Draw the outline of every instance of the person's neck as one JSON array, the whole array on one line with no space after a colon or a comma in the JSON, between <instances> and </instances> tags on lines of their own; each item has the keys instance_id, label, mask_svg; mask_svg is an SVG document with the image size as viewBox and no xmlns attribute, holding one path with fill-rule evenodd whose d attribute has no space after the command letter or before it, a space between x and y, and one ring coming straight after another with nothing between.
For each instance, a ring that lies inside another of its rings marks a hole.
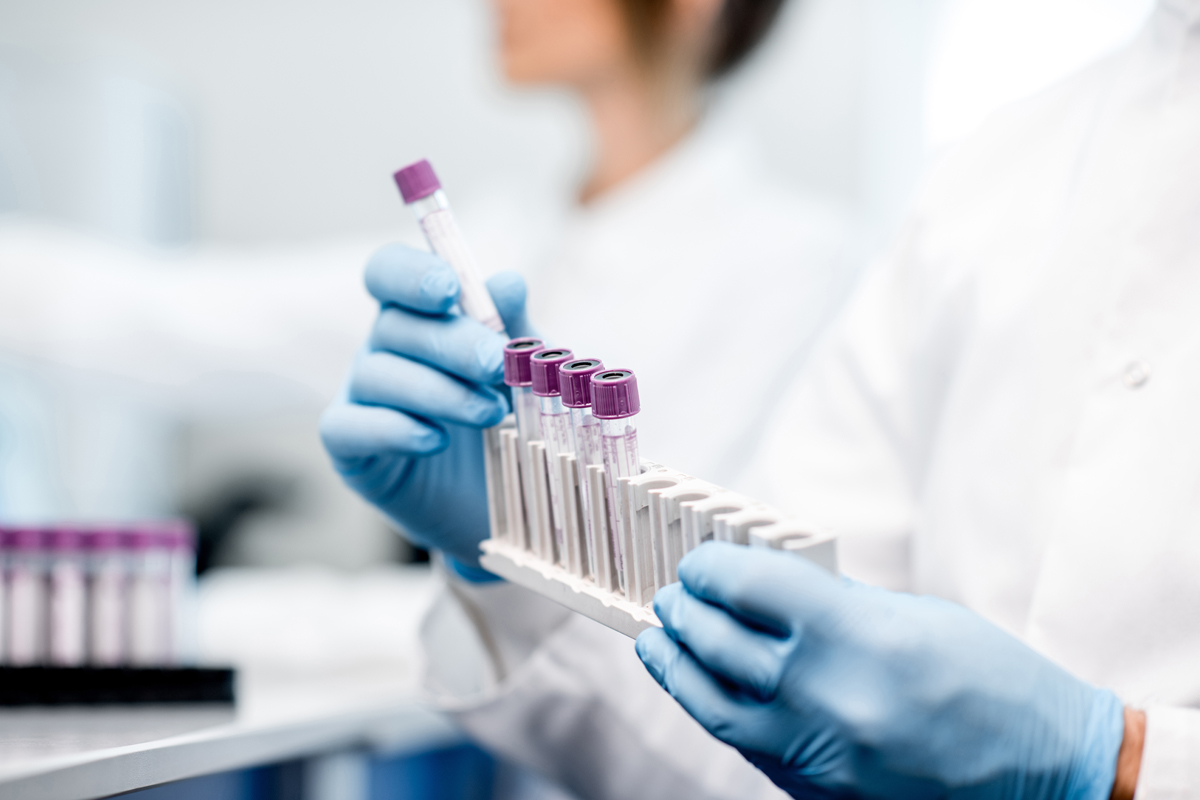
<instances>
[{"instance_id":1,"label":"person's neck","mask_svg":"<svg viewBox=\"0 0 1200 800\"><path fill-rule=\"evenodd\" d=\"M639 76L625 76L591 87L582 93L596 136L595 159L589 176L580 193L580 201L586 204L633 176L655 161L679 142L692 130L700 116L701 106L698 89L694 86L647 81Z\"/></svg>"}]
</instances>

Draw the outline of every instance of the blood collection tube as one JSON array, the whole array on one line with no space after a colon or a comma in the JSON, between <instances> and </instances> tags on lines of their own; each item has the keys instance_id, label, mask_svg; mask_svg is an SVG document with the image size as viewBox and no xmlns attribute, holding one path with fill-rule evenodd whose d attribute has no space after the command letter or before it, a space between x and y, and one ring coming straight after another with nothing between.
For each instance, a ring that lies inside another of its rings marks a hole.
<instances>
[{"instance_id":1,"label":"blood collection tube","mask_svg":"<svg viewBox=\"0 0 1200 800\"><path fill-rule=\"evenodd\" d=\"M459 303L464 313L496 332L504 334L503 322L487 288L478 265L465 240L450 208L448 200L432 167L427 160L421 160L405 167L395 173L394 178L405 202L413 211L432 250L452 267L458 275L460 286Z\"/></svg>"},{"instance_id":2,"label":"blood collection tube","mask_svg":"<svg viewBox=\"0 0 1200 800\"><path fill-rule=\"evenodd\" d=\"M636 378L632 371L622 369L610 370L606 369L593 374L591 382L594 416L601 421L601 447L609 498L609 514L613 549L618 575L625 576L624 554L620 534L628 522L624 518L626 512L619 501L618 482L621 477L633 477L640 473L635 416L641 410Z\"/></svg>"},{"instance_id":3,"label":"blood collection tube","mask_svg":"<svg viewBox=\"0 0 1200 800\"><path fill-rule=\"evenodd\" d=\"M586 475L588 466L603 464L599 421L592 414L591 377L604 368L599 359L577 359L563 364L559 369L559 381L562 403L568 410L570 416L572 449L578 462L581 479L581 498L588 555L584 561L587 574L597 576L597 566L593 561L595 550L595 539L591 516L591 499Z\"/></svg>"},{"instance_id":4,"label":"blood collection tube","mask_svg":"<svg viewBox=\"0 0 1200 800\"><path fill-rule=\"evenodd\" d=\"M539 402L541 435L546 447L548 466L552 522L557 558L564 566L568 566L566 553L564 489L558 461L560 455L572 451L570 420L569 414L562 401L559 382L559 366L573 359L573 353L566 349L542 349L532 355L530 361L532 393Z\"/></svg>"},{"instance_id":5,"label":"blood collection tube","mask_svg":"<svg viewBox=\"0 0 1200 800\"><path fill-rule=\"evenodd\" d=\"M8 662L9 597L8 582L8 566L10 559L10 529L0 526L0 664Z\"/></svg>"},{"instance_id":6,"label":"blood collection tube","mask_svg":"<svg viewBox=\"0 0 1200 800\"><path fill-rule=\"evenodd\" d=\"M114 527L90 530L85 539L87 549L90 580L88 598L89 662L99 666L116 666L126 660L127 600L127 576L126 557L122 532Z\"/></svg>"},{"instance_id":7,"label":"blood collection tube","mask_svg":"<svg viewBox=\"0 0 1200 800\"><path fill-rule=\"evenodd\" d=\"M21 666L44 663L46 652L47 604L46 556L43 546L43 532L35 528L17 528L9 531L8 585L9 589L8 617L8 663Z\"/></svg>"},{"instance_id":8,"label":"blood collection tube","mask_svg":"<svg viewBox=\"0 0 1200 800\"><path fill-rule=\"evenodd\" d=\"M128 653L130 662L139 665L162 665L168 662L170 653L170 549L160 529L151 524L126 532L129 568L127 586L128 620Z\"/></svg>"},{"instance_id":9,"label":"blood collection tube","mask_svg":"<svg viewBox=\"0 0 1200 800\"><path fill-rule=\"evenodd\" d=\"M532 463L530 459L528 443L541 439L538 398L532 394L532 379L530 360L533 354L543 348L543 340L532 337L510 340L504 350L504 381L511 388L512 404L517 424L518 462L521 475L521 489L528 522L531 527L530 540L537 538L532 534L534 516L533 509L537 508L537 500L532 479Z\"/></svg>"},{"instance_id":10,"label":"blood collection tube","mask_svg":"<svg viewBox=\"0 0 1200 800\"><path fill-rule=\"evenodd\" d=\"M84 663L87 656L87 590L84 536L80 530L73 528L57 528L47 532L47 542L50 555L49 572L49 632L48 651L50 663L60 666L76 666Z\"/></svg>"},{"instance_id":11,"label":"blood collection tube","mask_svg":"<svg viewBox=\"0 0 1200 800\"><path fill-rule=\"evenodd\" d=\"M189 522L179 519L167 521L163 534L170 558L169 579L169 604L170 644L169 663L192 663L196 657L195 604L195 530Z\"/></svg>"},{"instance_id":12,"label":"blood collection tube","mask_svg":"<svg viewBox=\"0 0 1200 800\"><path fill-rule=\"evenodd\" d=\"M504 382L512 389L512 404L516 419L522 455L526 449L525 445L529 442L541 439L538 399L532 394L532 375L530 365L530 359L534 353L544 348L544 344L541 339L529 337L510 340L504 350Z\"/></svg>"}]
</instances>

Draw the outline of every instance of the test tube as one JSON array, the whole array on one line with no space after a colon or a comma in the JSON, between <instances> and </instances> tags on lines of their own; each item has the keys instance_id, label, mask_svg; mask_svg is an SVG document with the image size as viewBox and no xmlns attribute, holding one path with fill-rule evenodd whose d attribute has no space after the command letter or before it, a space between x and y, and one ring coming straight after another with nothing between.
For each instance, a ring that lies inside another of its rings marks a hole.
<instances>
[{"instance_id":1,"label":"test tube","mask_svg":"<svg viewBox=\"0 0 1200 800\"><path fill-rule=\"evenodd\" d=\"M601 421L601 447L609 498L609 514L613 553L624 592L625 558L621 541L621 532L628 523L618 494L619 478L640 475L640 462L637 443L637 432L635 418L640 409L636 377L632 371L623 369L607 370L594 373L591 380L594 416Z\"/></svg>"},{"instance_id":2,"label":"test tube","mask_svg":"<svg viewBox=\"0 0 1200 800\"><path fill-rule=\"evenodd\" d=\"M7 577L10 545L10 533L8 529L0 526L0 665L8 662L9 597Z\"/></svg>"},{"instance_id":3,"label":"test tube","mask_svg":"<svg viewBox=\"0 0 1200 800\"><path fill-rule=\"evenodd\" d=\"M504 324L485 284L481 271L460 230L441 185L432 167L427 160L421 160L405 167L395 173L394 178L404 201L414 213L432 250L454 269L460 281L459 303L464 313L498 333L504 334Z\"/></svg>"},{"instance_id":4,"label":"test tube","mask_svg":"<svg viewBox=\"0 0 1200 800\"><path fill-rule=\"evenodd\" d=\"M100 528L89 531L85 539L88 554L89 582L88 602L89 662L99 666L115 666L124 662L127 653L126 644L126 561L121 532L118 528Z\"/></svg>"},{"instance_id":5,"label":"test tube","mask_svg":"<svg viewBox=\"0 0 1200 800\"><path fill-rule=\"evenodd\" d=\"M534 336L510 340L504 350L504 382L511 388L512 404L517 424L518 461L521 474L521 488L531 544L537 540L535 520L537 504L532 477L532 464L529 453L529 442L541 440L538 398L532 394L532 377L530 362L532 355L543 348L544 342Z\"/></svg>"},{"instance_id":6,"label":"test tube","mask_svg":"<svg viewBox=\"0 0 1200 800\"><path fill-rule=\"evenodd\" d=\"M78 666L86 661L87 602L86 570L83 533L76 528L58 528L48 531L47 542L50 555L49 574L49 637L48 650L50 663L60 666Z\"/></svg>"},{"instance_id":7,"label":"test tube","mask_svg":"<svg viewBox=\"0 0 1200 800\"><path fill-rule=\"evenodd\" d=\"M562 401L559 382L559 366L573 359L573 353L566 349L542 349L532 355L530 361L532 393L539 403L541 433L546 449L549 466L549 480L552 524L557 560L568 568L565 535L565 519L564 488L558 462L559 454L570 453L572 449L569 414Z\"/></svg>"},{"instance_id":8,"label":"test tube","mask_svg":"<svg viewBox=\"0 0 1200 800\"><path fill-rule=\"evenodd\" d=\"M128 656L131 663L139 665L162 665L168 662L170 651L170 551L160 529L149 525L125 533L128 553L128 573L127 592L128 614Z\"/></svg>"},{"instance_id":9,"label":"test tube","mask_svg":"<svg viewBox=\"0 0 1200 800\"><path fill-rule=\"evenodd\" d=\"M572 448L578 462L581 478L580 493L583 510L585 536L587 544L587 554L584 562L586 573L594 578L597 574L597 566L594 562L595 554L595 537L591 516L591 500L586 476L588 466L603 464L599 422L592 413L591 377L604 368L600 359L577 359L563 364L559 369L559 380L562 402L570 414Z\"/></svg>"},{"instance_id":10,"label":"test tube","mask_svg":"<svg viewBox=\"0 0 1200 800\"><path fill-rule=\"evenodd\" d=\"M523 453L528 442L541 439L539 402L532 392L532 376L530 361L533 354L545 348L542 339L527 337L509 341L504 350L504 381L511 389L513 410L516 416L518 435Z\"/></svg>"},{"instance_id":11,"label":"test tube","mask_svg":"<svg viewBox=\"0 0 1200 800\"><path fill-rule=\"evenodd\" d=\"M44 663L46 652L47 606L46 555L43 549L42 531L35 528L17 528L9 531L8 585L9 589L8 618L8 663L19 666L34 665Z\"/></svg>"},{"instance_id":12,"label":"test tube","mask_svg":"<svg viewBox=\"0 0 1200 800\"><path fill-rule=\"evenodd\" d=\"M169 554L170 561L169 578L169 604L170 645L169 663L192 663L196 656L195 605L195 530L188 521L176 519L167 522L163 535Z\"/></svg>"}]
</instances>

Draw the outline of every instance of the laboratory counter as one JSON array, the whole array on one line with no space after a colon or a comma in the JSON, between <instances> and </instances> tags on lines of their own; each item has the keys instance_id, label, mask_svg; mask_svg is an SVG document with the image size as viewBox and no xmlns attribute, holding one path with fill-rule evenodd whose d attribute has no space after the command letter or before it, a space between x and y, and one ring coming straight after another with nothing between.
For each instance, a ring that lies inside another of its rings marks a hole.
<instances>
[{"instance_id":1,"label":"laboratory counter","mask_svg":"<svg viewBox=\"0 0 1200 800\"><path fill-rule=\"evenodd\" d=\"M237 666L236 705L209 705L0 708L0 799L12 800L80 800L110 796L184 779L346 752L397 753L425 751L460 744L464 739L441 715L422 704L419 696L416 631L433 586L427 569L395 568L348 574L319 569L227 570L206 577L199 588L198 631L204 662Z\"/></svg>"},{"instance_id":2,"label":"laboratory counter","mask_svg":"<svg viewBox=\"0 0 1200 800\"><path fill-rule=\"evenodd\" d=\"M408 681L361 673L314 680L244 680L238 707L214 705L117 707L12 708L0 710L0 796L8 800L82 800L118 794L187 778L353 749L393 753L446 746L462 741L461 735L443 716L421 704Z\"/></svg>"}]
</instances>

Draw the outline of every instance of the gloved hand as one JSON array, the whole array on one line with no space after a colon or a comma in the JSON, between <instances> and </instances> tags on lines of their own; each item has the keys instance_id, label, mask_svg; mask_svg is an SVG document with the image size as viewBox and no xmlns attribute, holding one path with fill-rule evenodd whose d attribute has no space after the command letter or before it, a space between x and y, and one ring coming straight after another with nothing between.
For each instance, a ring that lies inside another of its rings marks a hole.
<instances>
[{"instance_id":1,"label":"gloved hand","mask_svg":"<svg viewBox=\"0 0 1200 800\"><path fill-rule=\"evenodd\" d=\"M373 254L366 268L367 290L381 302L381 311L366 346L355 359L344 394L323 415L320 428L324 445L345 482L397 522L415 543L428 549L440 549L457 562L461 574L478 578L479 542L489 535L481 429L501 422L509 407L503 384L503 348L508 339L457 311L459 282L452 268L434 255L394 243ZM524 282L516 273L502 273L489 280L488 287L511 337L527 335Z\"/></svg>"},{"instance_id":2,"label":"gloved hand","mask_svg":"<svg viewBox=\"0 0 1200 800\"><path fill-rule=\"evenodd\" d=\"M666 630L650 629L638 636L637 651L657 681L713 735L735 747L793 797L884 797L1061 798L1107 800L1112 785L1123 732L1123 704L1110 692L1083 683L973 612L945 600L891 592L834 578L803 559L775 551L716 543L702 546L680 561L680 582L661 589L654 606Z\"/></svg>"}]
</instances>

